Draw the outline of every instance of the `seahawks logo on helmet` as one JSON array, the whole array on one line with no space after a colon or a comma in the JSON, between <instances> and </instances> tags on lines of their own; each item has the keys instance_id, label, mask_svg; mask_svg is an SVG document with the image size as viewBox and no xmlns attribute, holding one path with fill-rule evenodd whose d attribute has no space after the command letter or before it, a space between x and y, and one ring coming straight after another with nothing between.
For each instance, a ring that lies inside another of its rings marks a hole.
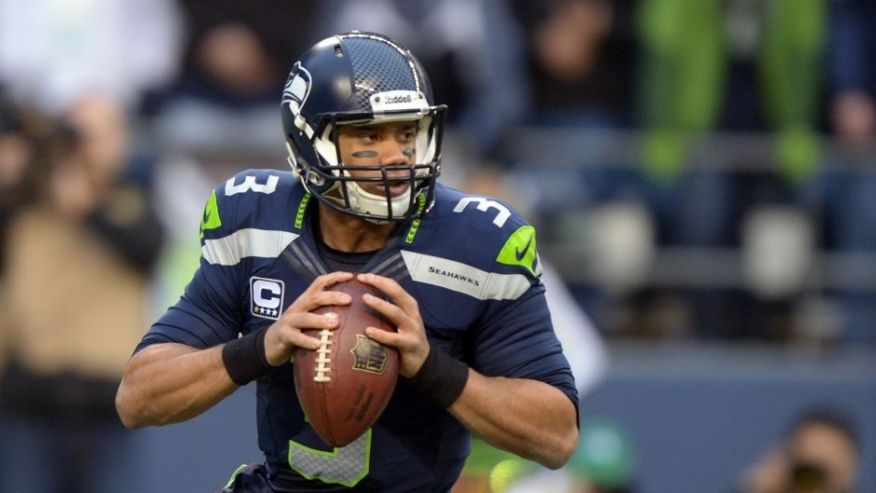
<instances>
[{"instance_id":1,"label":"seahawks logo on helmet","mask_svg":"<svg viewBox=\"0 0 876 493\"><path fill-rule=\"evenodd\" d=\"M283 104L289 104L291 111L295 114L299 113L304 105L310 92L312 81L312 77L309 71L302 66L300 62L296 62L287 81L283 92L282 101Z\"/></svg>"}]
</instances>

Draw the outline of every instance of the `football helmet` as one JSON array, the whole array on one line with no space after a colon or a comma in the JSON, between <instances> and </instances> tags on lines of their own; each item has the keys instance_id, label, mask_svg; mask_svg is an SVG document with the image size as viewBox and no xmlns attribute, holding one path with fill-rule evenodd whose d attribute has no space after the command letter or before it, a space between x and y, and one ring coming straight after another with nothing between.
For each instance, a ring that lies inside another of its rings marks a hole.
<instances>
[{"instance_id":1,"label":"football helmet","mask_svg":"<svg viewBox=\"0 0 876 493\"><path fill-rule=\"evenodd\" d=\"M282 118L290 164L306 189L323 203L337 210L376 221L401 220L422 215L434 203L434 184L440 173L440 149L446 105L434 105L430 83L419 62L409 51L383 35L356 31L324 39L305 52L292 68L282 96ZM362 125L412 120L418 125L413 164L360 166L343 163L338 142L338 127L342 125ZM390 187L398 182L401 168L405 171L403 180L410 180L410 185L404 193L391 196ZM368 192L356 182L382 182L384 194ZM371 170L367 177L352 177L350 171Z\"/></svg>"}]
</instances>

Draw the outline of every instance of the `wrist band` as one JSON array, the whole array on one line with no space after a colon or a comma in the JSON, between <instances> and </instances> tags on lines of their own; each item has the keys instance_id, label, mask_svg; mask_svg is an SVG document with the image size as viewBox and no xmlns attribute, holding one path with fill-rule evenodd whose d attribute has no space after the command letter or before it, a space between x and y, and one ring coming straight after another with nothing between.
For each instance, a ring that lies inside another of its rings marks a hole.
<instances>
[{"instance_id":1,"label":"wrist band","mask_svg":"<svg viewBox=\"0 0 876 493\"><path fill-rule=\"evenodd\" d=\"M433 346L419 371L408 380L419 392L429 398L442 409L446 409L453 404L462 392L468 378L468 365L450 356Z\"/></svg>"},{"instance_id":2,"label":"wrist band","mask_svg":"<svg viewBox=\"0 0 876 493\"><path fill-rule=\"evenodd\" d=\"M265 353L265 336L268 329L262 329L226 343L222 351L222 359L228 373L234 383L241 386L245 385L251 381L269 372L273 368L267 361Z\"/></svg>"}]
</instances>

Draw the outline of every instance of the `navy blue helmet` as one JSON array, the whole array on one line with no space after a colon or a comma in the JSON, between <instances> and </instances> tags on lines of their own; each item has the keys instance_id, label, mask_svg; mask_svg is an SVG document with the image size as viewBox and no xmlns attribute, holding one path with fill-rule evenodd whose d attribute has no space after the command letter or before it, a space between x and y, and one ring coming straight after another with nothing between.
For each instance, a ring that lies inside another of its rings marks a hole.
<instances>
[{"instance_id":1,"label":"navy blue helmet","mask_svg":"<svg viewBox=\"0 0 876 493\"><path fill-rule=\"evenodd\" d=\"M434 202L434 183L440 172L440 149L445 105L434 105L430 83L420 64L409 51L383 35L356 31L324 39L305 52L292 68L282 96L282 116L290 164L307 190L325 204L340 211L378 221L401 220L421 215ZM337 138L338 125L376 124L396 121L412 121L418 124L414 164L383 166L354 166L342 163ZM349 170L378 170L373 177L355 177L359 181L375 181L383 183L386 194L368 193L354 181ZM404 168L411 185L403 195L390 196L389 187L398 180L398 168ZM394 171L392 180L388 179L389 171Z\"/></svg>"}]
</instances>

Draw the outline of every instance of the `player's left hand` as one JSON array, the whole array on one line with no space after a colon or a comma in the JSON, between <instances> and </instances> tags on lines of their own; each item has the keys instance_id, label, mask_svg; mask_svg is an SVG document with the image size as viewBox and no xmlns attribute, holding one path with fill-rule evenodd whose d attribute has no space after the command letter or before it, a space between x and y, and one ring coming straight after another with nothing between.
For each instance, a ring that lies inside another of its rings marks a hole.
<instances>
[{"instance_id":1,"label":"player's left hand","mask_svg":"<svg viewBox=\"0 0 876 493\"><path fill-rule=\"evenodd\" d=\"M390 302L368 294L363 295L363 299L366 304L377 311L397 327L398 331L394 333L372 327L366 328L366 334L371 338L379 343L397 348L400 356L400 365L399 372L403 377L410 378L418 372L429 353L430 348L421 316L419 310L417 301L394 280L389 278L369 273L357 275L359 281L373 286L388 296Z\"/></svg>"}]
</instances>

